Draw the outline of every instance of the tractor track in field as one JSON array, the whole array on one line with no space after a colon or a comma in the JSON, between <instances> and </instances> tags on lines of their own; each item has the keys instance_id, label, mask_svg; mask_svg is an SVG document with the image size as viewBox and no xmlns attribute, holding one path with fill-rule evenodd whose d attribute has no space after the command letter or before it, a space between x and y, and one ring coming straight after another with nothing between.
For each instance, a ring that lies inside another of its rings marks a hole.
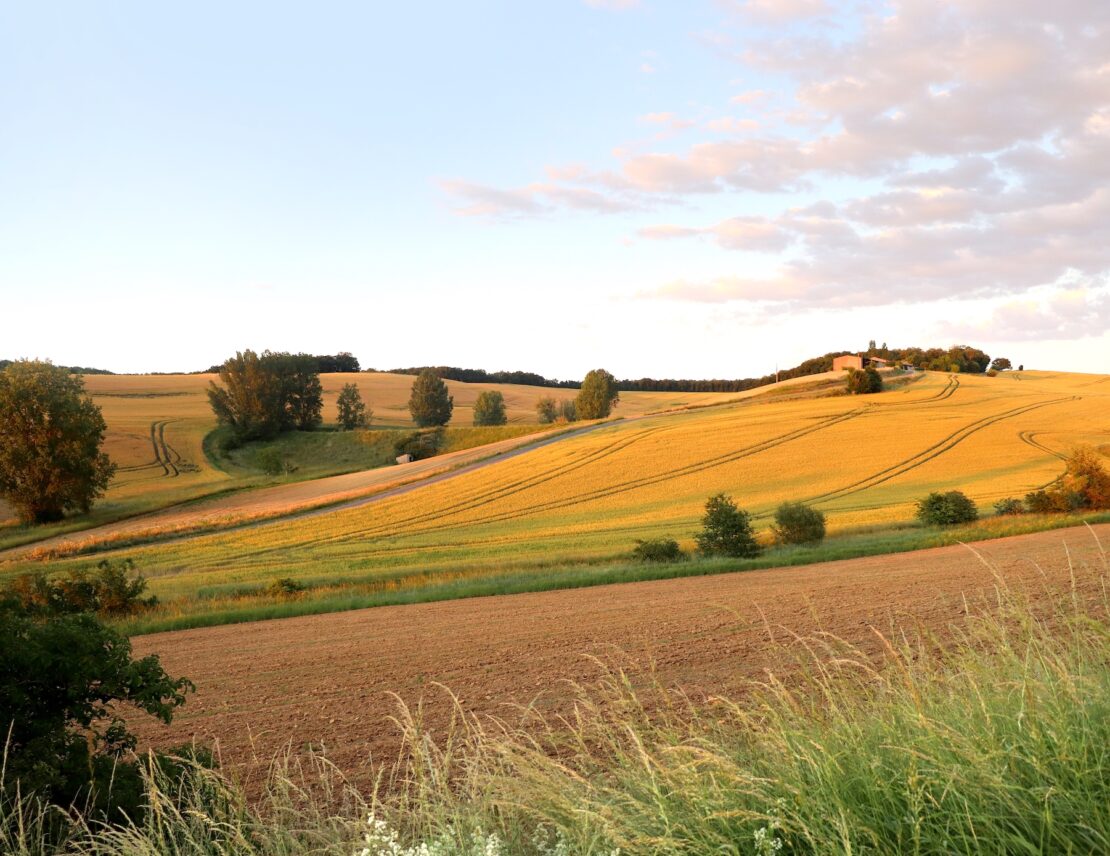
<instances>
[{"instance_id":1,"label":"tractor track in field","mask_svg":"<svg viewBox=\"0 0 1110 856\"><path fill-rule=\"evenodd\" d=\"M468 521L466 525L478 525L516 519L540 512L554 510L616 495L647 486L697 473L752 456L840 423L853 419L866 413L865 408L832 416L816 424L799 429L715 458L656 474L611 485L587 493L491 515ZM418 521L414 519L392 523L387 526L372 527L367 530L298 545L292 549L316 547L326 543L342 543L361 537L369 537L393 534L397 529ZM459 508L453 511L439 511L421 516L421 520L441 520L446 516L468 510L482 503L478 503L467 508ZM405 530L405 534L430 534L455 528L457 524Z\"/></svg>"},{"instance_id":2,"label":"tractor track in field","mask_svg":"<svg viewBox=\"0 0 1110 856\"><path fill-rule=\"evenodd\" d=\"M827 502L843 498L879 485L923 465L949 451L972 435L1001 421L1044 407L1070 401L1078 400L1079 396L1068 396L1047 401L1037 402L973 421L913 456L839 489L808 498L805 502L814 504Z\"/></svg>"},{"instance_id":3,"label":"tractor track in field","mask_svg":"<svg viewBox=\"0 0 1110 856\"><path fill-rule=\"evenodd\" d=\"M127 466L117 467L117 472L138 472L149 469L159 468L162 472L162 477L176 477L180 473L178 465L182 460L181 455L165 440L165 428L170 423L180 421L176 419L157 420L150 423L148 436L154 458L147 463Z\"/></svg>"},{"instance_id":4,"label":"tractor track in field","mask_svg":"<svg viewBox=\"0 0 1110 856\"><path fill-rule=\"evenodd\" d=\"M1022 442L1061 461L1067 461L1067 456L1045 445L1036 439L1040 432L1021 431L1018 435ZM1036 490L1044 490L1060 482L1066 473L1061 473L1052 479L1036 488Z\"/></svg>"}]
</instances>

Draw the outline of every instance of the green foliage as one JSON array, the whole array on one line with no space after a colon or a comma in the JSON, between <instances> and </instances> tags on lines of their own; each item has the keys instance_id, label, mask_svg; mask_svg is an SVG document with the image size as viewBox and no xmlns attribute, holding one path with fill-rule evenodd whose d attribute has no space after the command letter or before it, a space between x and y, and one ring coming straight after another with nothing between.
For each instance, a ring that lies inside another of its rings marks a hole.
<instances>
[{"instance_id":1,"label":"green foliage","mask_svg":"<svg viewBox=\"0 0 1110 856\"><path fill-rule=\"evenodd\" d=\"M1017 515L1023 513L1024 509L1022 501L1013 497L1008 497L999 500L993 504L994 509L997 515L1006 516Z\"/></svg>"},{"instance_id":2,"label":"green foliage","mask_svg":"<svg viewBox=\"0 0 1110 856\"><path fill-rule=\"evenodd\" d=\"M286 430L310 430L320 424L322 417L322 388L319 377L317 360L312 355L265 352L260 356L248 349L227 360L218 370L223 387L211 381L208 390L210 405L220 423L229 426L240 441L271 438Z\"/></svg>"},{"instance_id":3,"label":"green foliage","mask_svg":"<svg viewBox=\"0 0 1110 856\"><path fill-rule=\"evenodd\" d=\"M576 399L564 399L559 404L559 413L557 419L567 423L572 423L578 420L579 417L577 407Z\"/></svg>"},{"instance_id":4,"label":"green foliage","mask_svg":"<svg viewBox=\"0 0 1110 856\"><path fill-rule=\"evenodd\" d=\"M990 368L996 372L1000 372L1012 369L1012 364L1009 359L1002 357L997 357L990 363Z\"/></svg>"},{"instance_id":5,"label":"green foliage","mask_svg":"<svg viewBox=\"0 0 1110 856\"><path fill-rule=\"evenodd\" d=\"M540 424L549 424L554 422L558 416L558 406L554 398L548 396L540 398L536 404L537 419Z\"/></svg>"},{"instance_id":6,"label":"green foliage","mask_svg":"<svg viewBox=\"0 0 1110 856\"><path fill-rule=\"evenodd\" d=\"M1065 473L1051 487L1026 494L1025 504L1031 512L1038 513L1069 512L1084 509L1102 510L1110 508L1110 473L1106 470L1098 453L1090 447L1081 446L1074 449L1065 461Z\"/></svg>"},{"instance_id":7,"label":"green foliage","mask_svg":"<svg viewBox=\"0 0 1110 856\"><path fill-rule=\"evenodd\" d=\"M949 526L978 520L978 511L973 501L961 491L954 490L943 493L933 492L923 499L918 501L916 515L924 524L932 526Z\"/></svg>"},{"instance_id":8,"label":"green foliage","mask_svg":"<svg viewBox=\"0 0 1110 856\"><path fill-rule=\"evenodd\" d=\"M709 556L724 556L740 558L752 558L758 556L763 551L754 536L748 512L738 509L731 497L719 493L708 500L705 507L705 514L702 521L702 529L695 537L700 553Z\"/></svg>"},{"instance_id":9,"label":"green foliage","mask_svg":"<svg viewBox=\"0 0 1110 856\"><path fill-rule=\"evenodd\" d=\"M871 394L881 392L883 388L883 379L877 370L870 366L862 370L848 369L846 384L850 394Z\"/></svg>"},{"instance_id":10,"label":"green foliage","mask_svg":"<svg viewBox=\"0 0 1110 856\"><path fill-rule=\"evenodd\" d=\"M64 577L51 579L42 571L23 574L9 582L4 595L29 615L46 616L86 612L109 616L131 615L153 608L158 602L156 597L143 598L147 581L141 576L132 577L134 563L130 558L114 562L106 559L98 563L93 573L86 568L71 569Z\"/></svg>"},{"instance_id":11,"label":"green foliage","mask_svg":"<svg viewBox=\"0 0 1110 856\"><path fill-rule=\"evenodd\" d=\"M413 384L409 404L409 410L413 420L418 427L443 426L449 422L453 411L453 397L449 395L446 383L430 369L425 369L417 377Z\"/></svg>"},{"instance_id":12,"label":"green foliage","mask_svg":"<svg viewBox=\"0 0 1110 856\"><path fill-rule=\"evenodd\" d=\"M495 426L507 424L507 418L504 397L500 391L486 390L479 394L474 407L473 424L477 426Z\"/></svg>"},{"instance_id":13,"label":"green foliage","mask_svg":"<svg viewBox=\"0 0 1110 856\"><path fill-rule=\"evenodd\" d=\"M772 531L777 541L782 544L816 545L824 539L826 532L826 517L822 512L799 502L788 502L780 505L775 513Z\"/></svg>"},{"instance_id":14,"label":"green foliage","mask_svg":"<svg viewBox=\"0 0 1110 856\"><path fill-rule=\"evenodd\" d=\"M0 492L25 523L41 523L60 520L67 511L88 512L94 500L103 495L117 468L102 450L106 426L101 411L85 394L82 378L48 362L19 360L0 371Z\"/></svg>"},{"instance_id":15,"label":"green foliage","mask_svg":"<svg viewBox=\"0 0 1110 856\"><path fill-rule=\"evenodd\" d=\"M267 588L267 593L273 596L285 598L297 597L307 591L308 586L301 582L295 579L287 577L282 577L274 580Z\"/></svg>"},{"instance_id":16,"label":"green foliage","mask_svg":"<svg viewBox=\"0 0 1110 856\"><path fill-rule=\"evenodd\" d=\"M0 731L6 738L6 755L0 800L15 794L34 795L63 806L87 806L87 818L117 820L142 815L142 786L136 764L127 757L137 742L119 715L125 709L143 711L167 723L193 686L187 679L167 676L156 656L132 660L130 641L88 613L46 615L25 609L12 597L0 603Z\"/></svg>"},{"instance_id":17,"label":"green foliage","mask_svg":"<svg viewBox=\"0 0 1110 856\"><path fill-rule=\"evenodd\" d=\"M441 426L435 429L401 433L394 442L394 451L397 456L406 454L411 455L414 461L433 457L439 453L444 444L445 438L445 429Z\"/></svg>"},{"instance_id":18,"label":"green foliage","mask_svg":"<svg viewBox=\"0 0 1110 856\"><path fill-rule=\"evenodd\" d=\"M687 554L682 550L676 540L668 538L637 540L636 545L632 552L633 557L642 562L658 562L662 563L682 561L688 558Z\"/></svg>"},{"instance_id":19,"label":"green foliage","mask_svg":"<svg viewBox=\"0 0 1110 856\"><path fill-rule=\"evenodd\" d=\"M367 427L372 415L363 401L357 385L353 383L348 383L343 386L337 399L337 422L345 430Z\"/></svg>"},{"instance_id":20,"label":"green foliage","mask_svg":"<svg viewBox=\"0 0 1110 856\"><path fill-rule=\"evenodd\" d=\"M260 451L256 457L257 462L260 468L268 475L280 475L284 470L286 465L284 458L279 449L272 447L268 447Z\"/></svg>"},{"instance_id":21,"label":"green foliage","mask_svg":"<svg viewBox=\"0 0 1110 856\"><path fill-rule=\"evenodd\" d=\"M601 419L609 416L613 407L619 403L619 394L616 379L605 369L594 369L587 374L575 400L576 416L580 419Z\"/></svg>"}]
</instances>

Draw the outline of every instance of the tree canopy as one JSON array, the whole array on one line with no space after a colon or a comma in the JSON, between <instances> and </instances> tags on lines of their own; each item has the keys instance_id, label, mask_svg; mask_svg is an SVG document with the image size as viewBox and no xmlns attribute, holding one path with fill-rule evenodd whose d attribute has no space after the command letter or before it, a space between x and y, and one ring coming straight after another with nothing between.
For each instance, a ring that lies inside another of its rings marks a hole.
<instances>
[{"instance_id":1,"label":"tree canopy","mask_svg":"<svg viewBox=\"0 0 1110 856\"><path fill-rule=\"evenodd\" d=\"M619 403L619 394L616 381L612 374L603 369L594 369L587 374L575 401L577 418L582 419L599 419L608 417L613 407Z\"/></svg>"},{"instance_id":2,"label":"tree canopy","mask_svg":"<svg viewBox=\"0 0 1110 856\"><path fill-rule=\"evenodd\" d=\"M309 431L322 421L322 391L316 360L312 355L265 352L261 355L247 349L228 359L219 369L222 386L210 381L208 391L209 402L219 421L231 428L239 440L268 439L283 431L296 429Z\"/></svg>"},{"instance_id":3,"label":"tree canopy","mask_svg":"<svg viewBox=\"0 0 1110 856\"><path fill-rule=\"evenodd\" d=\"M9 364L0 374L0 491L24 522L42 523L61 519L66 511L88 512L94 500L104 494L116 468L102 448L106 427L101 411L85 393L82 378L48 362L20 360Z\"/></svg>"},{"instance_id":4,"label":"tree canopy","mask_svg":"<svg viewBox=\"0 0 1110 856\"><path fill-rule=\"evenodd\" d=\"M418 427L428 427L446 425L450 420L453 410L453 397L449 395L446 383L430 369L425 369L417 377L413 384L409 404L410 414Z\"/></svg>"},{"instance_id":5,"label":"tree canopy","mask_svg":"<svg viewBox=\"0 0 1110 856\"><path fill-rule=\"evenodd\" d=\"M507 417L504 397L501 392L493 390L486 390L479 394L474 406L473 423L477 426L490 426L503 425L507 423Z\"/></svg>"},{"instance_id":6,"label":"tree canopy","mask_svg":"<svg viewBox=\"0 0 1110 856\"><path fill-rule=\"evenodd\" d=\"M337 399L337 422L345 431L367 426L371 414L363 401L357 385L353 383L348 383L343 386Z\"/></svg>"}]
</instances>

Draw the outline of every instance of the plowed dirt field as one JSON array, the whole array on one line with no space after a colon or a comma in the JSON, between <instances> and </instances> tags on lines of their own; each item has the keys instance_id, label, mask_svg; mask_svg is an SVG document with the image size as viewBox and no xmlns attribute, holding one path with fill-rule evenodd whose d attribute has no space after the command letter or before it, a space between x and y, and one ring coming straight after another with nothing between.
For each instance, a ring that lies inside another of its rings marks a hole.
<instances>
[{"instance_id":1,"label":"plowed dirt field","mask_svg":"<svg viewBox=\"0 0 1110 856\"><path fill-rule=\"evenodd\" d=\"M370 758L389 760L398 747L392 691L411 703L423 696L431 723L443 723L451 707L436 681L453 689L468 712L512 718L512 705L536 700L548 712L569 708L566 680L590 682L598 668L586 655L617 656L635 672L653 664L663 682L684 688L695 698L738 691L746 680L786 664L781 648L768 640L767 624L805 635L824 629L876 653L879 647L871 626L887 631L920 622L941 635L968 603L981 603L1002 579L1015 590L1036 593L1069 585L1073 566L1081 594L1096 597L1107 562L1094 537L1110 547L1110 524L999 539L975 545L994 571L963 546L745 573L375 609L136 637L136 653L159 653L170 673L188 675L199 687L170 727L134 721L145 743L167 747L191 740L219 741L226 761L249 764L267 761L288 742L296 749L321 746L340 767L359 779Z\"/></svg>"}]
</instances>

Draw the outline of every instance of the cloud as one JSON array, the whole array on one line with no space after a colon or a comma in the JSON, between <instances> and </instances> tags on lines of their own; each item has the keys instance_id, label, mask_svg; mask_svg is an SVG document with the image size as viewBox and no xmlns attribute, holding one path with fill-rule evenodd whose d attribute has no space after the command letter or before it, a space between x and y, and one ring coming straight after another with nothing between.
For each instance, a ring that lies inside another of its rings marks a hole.
<instances>
[{"instance_id":1,"label":"cloud","mask_svg":"<svg viewBox=\"0 0 1110 856\"><path fill-rule=\"evenodd\" d=\"M729 55L726 83L735 95L695 126L669 110L641 114L639 122L661 128L652 145L620 145L601 155L611 162L602 168L548 169L545 181L495 194L462 183L460 214L502 212L502 216L543 216L556 209L601 213L670 209L673 213L635 231L639 248L664 240L702 240L713 249L780 254L776 272L756 279L738 276L722 254L723 276L696 281L679 278L646 291L650 296L694 302L771 301L796 307L870 305L967 298L1012 301L1013 307L997 309L999 325L1027 324L1026 293L1079 276L1093 281L1110 273L1110 11L1105 0L899 0L871 5L840 29L792 22L828 12L826 2L753 0L726 4L730 12L760 19L760 28L730 26L698 36L718 56ZM736 216L708 224L683 222L683 213L711 195L732 205ZM1052 304L1049 326L1067 330L1065 306ZM775 211L775 201L752 205L753 194L789 195ZM690 139L686 145L662 143L679 126ZM759 106L752 117L730 111ZM1101 307L1080 317L1100 319Z\"/></svg>"},{"instance_id":2,"label":"cloud","mask_svg":"<svg viewBox=\"0 0 1110 856\"><path fill-rule=\"evenodd\" d=\"M1100 337L1110 330L1110 288L1080 284L1076 287L1051 289L1030 297L1002 302L994 306L982 318L943 325L940 332L954 339L986 341L1023 341L1068 340Z\"/></svg>"},{"instance_id":3,"label":"cloud","mask_svg":"<svg viewBox=\"0 0 1110 856\"><path fill-rule=\"evenodd\" d=\"M453 207L457 214L469 217L504 218L533 216L548 212L550 209L539 201L533 188L524 188L505 190L455 179L448 179L440 182L442 189L462 203Z\"/></svg>"}]
</instances>

